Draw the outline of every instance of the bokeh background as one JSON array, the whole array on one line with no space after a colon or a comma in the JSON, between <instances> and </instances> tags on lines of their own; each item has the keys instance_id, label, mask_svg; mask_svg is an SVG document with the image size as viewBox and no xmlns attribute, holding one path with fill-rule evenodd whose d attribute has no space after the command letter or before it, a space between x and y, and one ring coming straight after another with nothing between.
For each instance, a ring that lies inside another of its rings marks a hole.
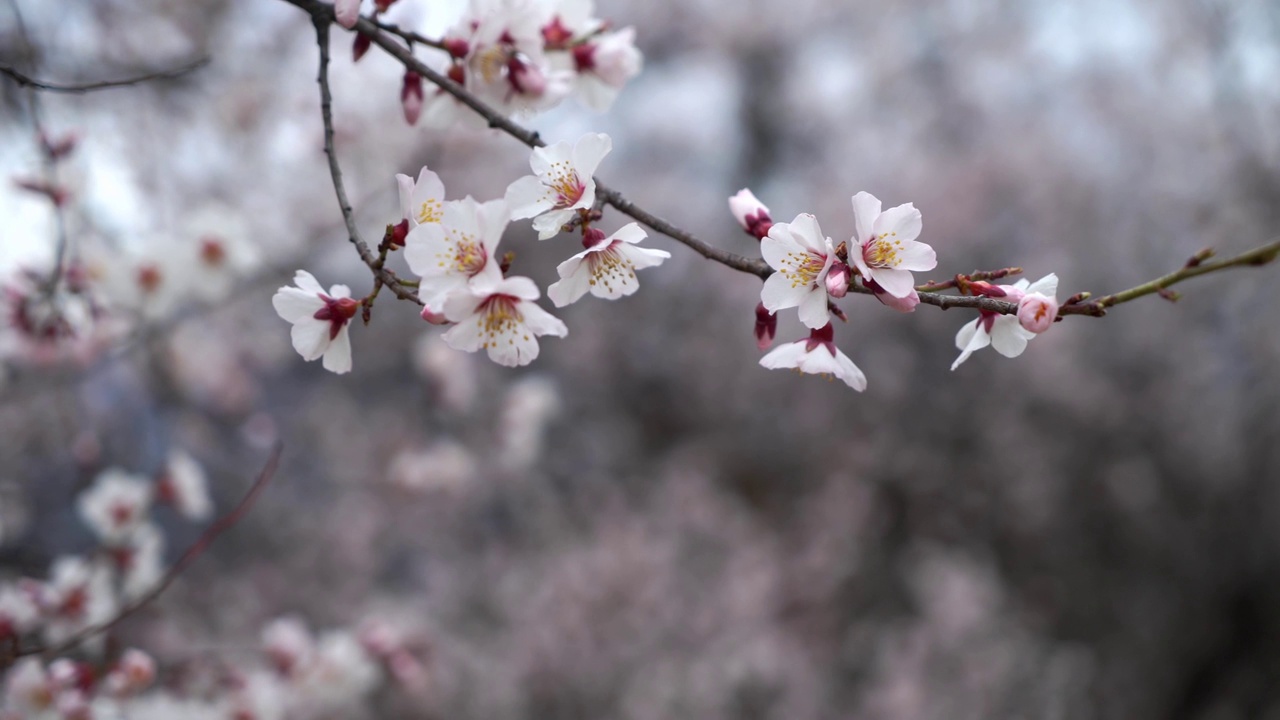
<instances>
[{"instance_id":1,"label":"bokeh background","mask_svg":"<svg viewBox=\"0 0 1280 720\"><path fill-rule=\"evenodd\" d=\"M985 350L949 372L964 311L897 313L852 295L836 341L870 377L868 390L760 368L751 329L760 283L655 237L675 257L643 275L639 294L615 303L588 298L558 313L571 331L519 371L449 350L409 305L381 298L370 326L353 328L355 372L340 378L298 358L268 300L299 266L364 294L370 279L344 239L321 149L314 35L307 16L280 0L101 0L76 3L22 2L34 49L20 43L7 8L0 8L0 63L37 63L43 77L70 82L126 75L207 55L211 65L180 79L80 96L43 95L45 125L81 137L65 176L72 189L71 238L143 255L176 251L184 217L211 208L242 226L265 260L228 300L179 308L90 361L37 366L10 359L0 399L0 575L42 575L53 556L92 544L71 499L104 466L154 471L172 445L188 449L207 466L220 509L234 504L278 438L286 448L280 472L252 512L122 637L156 653L165 675L212 653L233 664L269 618L294 612L320 628L380 616L408 629L425 648L431 683L421 693L380 695L369 716L439 718L1280 718L1280 268L1245 269L1188 282L1178 304L1153 297L1057 325L1014 361ZM1009 265L1061 277L1060 293L1117 291L1177 268L1202 246L1237 253L1280 235L1280 7L1266 0L882 1L599 1L597 14L636 28L647 66L606 116L568 104L532 122L552 142L599 130L615 141L599 175L636 202L722 248L755 252L727 212L726 197L749 185L781 221L811 211L837 241L853 232L849 196L866 189L891 205L914 201L941 262L932 277ZM347 34L335 32L333 77L339 151L365 236L398 219L394 173L436 169L452 197L494 198L527 169L527 152L513 140L483 130L407 128L401 117L397 66L375 51L353 67ZM8 183L40 166L24 94L0 79L0 260L8 272L49 262L54 234L47 202ZM580 248L571 236L540 243L524 223L513 223L504 241L521 273L549 284L557 263ZM436 33L457 14L447 3L402 0L392 19ZM171 557L199 531L177 522L168 527ZM784 318L779 340L800 338L800 324Z\"/></svg>"}]
</instances>

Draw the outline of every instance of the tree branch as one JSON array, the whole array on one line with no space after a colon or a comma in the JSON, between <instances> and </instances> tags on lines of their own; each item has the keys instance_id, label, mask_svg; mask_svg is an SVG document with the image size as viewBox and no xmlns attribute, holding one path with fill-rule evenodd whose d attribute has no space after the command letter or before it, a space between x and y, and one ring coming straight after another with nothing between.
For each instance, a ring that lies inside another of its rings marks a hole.
<instances>
[{"instance_id":1,"label":"tree branch","mask_svg":"<svg viewBox=\"0 0 1280 720\"><path fill-rule=\"evenodd\" d=\"M7 76L23 87L42 91L73 94L81 94L101 90L133 86L157 80L176 78L194 71L210 63L210 58L203 57L172 69L157 71L133 77L117 80L101 81L79 84L61 84L37 79L22 73L11 67L0 65L0 74Z\"/></svg>"},{"instance_id":2,"label":"tree branch","mask_svg":"<svg viewBox=\"0 0 1280 720\"><path fill-rule=\"evenodd\" d=\"M317 81L320 87L321 108L324 130L324 145L334 188L350 241L356 248L362 260L370 269L378 281L390 288L397 297L415 302L419 305L423 304L416 294L402 286L392 272L382 267L367 244L361 237L354 219L352 208L346 194L341 171L334 146L334 134L332 116L332 99L328 78L329 52L329 25L332 20L332 6L325 5L329 14L313 13L313 21L316 31L320 57Z\"/></svg>"},{"instance_id":3,"label":"tree branch","mask_svg":"<svg viewBox=\"0 0 1280 720\"><path fill-rule=\"evenodd\" d=\"M410 70L416 72L484 118L491 128L498 129L532 148L544 147L545 143L538 134L514 122L470 93L464 88L417 59L409 49L387 35L392 32L410 42L430 42L416 35L362 16L355 28ZM1060 316L1072 315L1103 316L1107 308L1153 293L1163 293L1168 286L1189 278L1237 266L1258 266L1272 262L1280 252L1280 242L1274 242L1226 260L1206 264L1195 259L1181 270L1124 291L1087 302L1088 293L1080 293L1061 307ZM689 233L627 200L620 192L609 187L597 179L597 196L622 213L692 249L704 257L736 270L765 279L774 272L764 260L740 255L711 246ZM943 294L937 291L960 286L958 277L950 281L924 284L916 289L921 303L943 308L972 308L1004 314L1016 313L1018 304L991 298ZM333 7L318 0L284 0L309 13L318 31L334 21ZM996 279L1021 270L1017 268L1007 268L988 274L979 273L967 279ZM865 287L853 286L850 291L871 294ZM344 216L350 212L340 195L340 203L344 205ZM360 253L365 259L369 249L365 245ZM331 153L331 165L336 169Z\"/></svg>"}]
</instances>

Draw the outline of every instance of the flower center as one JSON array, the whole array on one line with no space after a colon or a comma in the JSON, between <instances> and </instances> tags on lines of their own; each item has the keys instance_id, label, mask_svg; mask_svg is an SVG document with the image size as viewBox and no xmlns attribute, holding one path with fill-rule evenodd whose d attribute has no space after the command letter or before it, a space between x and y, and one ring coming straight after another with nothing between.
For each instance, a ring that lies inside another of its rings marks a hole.
<instances>
[{"instance_id":1,"label":"flower center","mask_svg":"<svg viewBox=\"0 0 1280 720\"><path fill-rule=\"evenodd\" d=\"M561 209L568 208L576 204L582 197L585 191L585 185L580 179L576 170L564 161L553 163L547 186L556 193L555 209Z\"/></svg>"},{"instance_id":2,"label":"flower center","mask_svg":"<svg viewBox=\"0 0 1280 720\"><path fill-rule=\"evenodd\" d=\"M324 320L330 322L330 340L334 340L342 328L355 314L360 302L350 298L334 298L324 295L319 295L325 305L318 310L313 317L319 320Z\"/></svg>"},{"instance_id":3,"label":"flower center","mask_svg":"<svg viewBox=\"0 0 1280 720\"><path fill-rule=\"evenodd\" d=\"M482 348L496 347L501 337L514 335L518 326L523 324L523 317L518 308L519 299L513 296L498 293L491 295L480 305L479 312L481 316L479 320L485 340ZM510 345L515 341L511 338L507 338Z\"/></svg>"},{"instance_id":4,"label":"flower center","mask_svg":"<svg viewBox=\"0 0 1280 720\"><path fill-rule=\"evenodd\" d=\"M896 237L896 232L883 233L877 237L873 237L864 247L864 258L870 267L881 268L895 268L901 261L898 253L902 248L902 241Z\"/></svg>"},{"instance_id":5,"label":"flower center","mask_svg":"<svg viewBox=\"0 0 1280 720\"><path fill-rule=\"evenodd\" d=\"M624 283L628 279L635 279L634 265L630 260L622 256L616 249L622 241L615 240L603 249L589 254L587 258L590 274L589 285L594 286L601 283L609 292L613 290L612 281L620 281Z\"/></svg>"},{"instance_id":6,"label":"flower center","mask_svg":"<svg viewBox=\"0 0 1280 720\"><path fill-rule=\"evenodd\" d=\"M488 259L487 251L482 244L467 236L457 242L454 247L453 266L460 273L473 277L483 269Z\"/></svg>"},{"instance_id":7,"label":"flower center","mask_svg":"<svg viewBox=\"0 0 1280 720\"><path fill-rule=\"evenodd\" d=\"M813 286L826 265L826 257L804 252L790 252L783 258L779 272L790 281L793 288Z\"/></svg>"},{"instance_id":8,"label":"flower center","mask_svg":"<svg viewBox=\"0 0 1280 720\"><path fill-rule=\"evenodd\" d=\"M416 217L419 224L434 223L440 222L442 215L442 204L440 200L436 199L428 199L420 204Z\"/></svg>"}]
</instances>

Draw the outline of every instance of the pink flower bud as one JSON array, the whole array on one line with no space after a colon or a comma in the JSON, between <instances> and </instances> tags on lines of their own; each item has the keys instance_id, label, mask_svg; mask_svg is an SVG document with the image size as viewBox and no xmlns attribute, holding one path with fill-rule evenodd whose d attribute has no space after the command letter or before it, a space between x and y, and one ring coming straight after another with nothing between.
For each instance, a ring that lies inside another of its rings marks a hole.
<instances>
[{"instance_id":1,"label":"pink flower bud","mask_svg":"<svg viewBox=\"0 0 1280 720\"><path fill-rule=\"evenodd\" d=\"M338 23L348 29L353 28L359 19L360 0L335 0L335 16Z\"/></svg>"},{"instance_id":2,"label":"pink flower bud","mask_svg":"<svg viewBox=\"0 0 1280 720\"><path fill-rule=\"evenodd\" d=\"M398 1L396 0L375 0L375 4L377 11L381 13L385 13L391 5Z\"/></svg>"},{"instance_id":3,"label":"pink flower bud","mask_svg":"<svg viewBox=\"0 0 1280 720\"><path fill-rule=\"evenodd\" d=\"M443 313L437 312L428 306L424 306L420 314L423 319L427 322L434 325L445 325L449 322Z\"/></svg>"},{"instance_id":4,"label":"pink flower bud","mask_svg":"<svg viewBox=\"0 0 1280 720\"><path fill-rule=\"evenodd\" d=\"M734 217L747 233L759 239L766 237L773 223L768 208L761 203L750 190L744 188L729 199L730 210Z\"/></svg>"},{"instance_id":5,"label":"pink flower bud","mask_svg":"<svg viewBox=\"0 0 1280 720\"><path fill-rule=\"evenodd\" d=\"M515 92L520 94L538 97L542 96L547 88L547 77L539 66L525 62L518 57L514 57L508 62L509 82Z\"/></svg>"},{"instance_id":6,"label":"pink flower bud","mask_svg":"<svg viewBox=\"0 0 1280 720\"><path fill-rule=\"evenodd\" d=\"M900 298L894 296L884 291L882 287L873 280L864 278L864 284L872 290L876 299L886 306L899 312L906 313L914 312L915 308L920 303L918 292L913 288L907 296Z\"/></svg>"},{"instance_id":7,"label":"pink flower bud","mask_svg":"<svg viewBox=\"0 0 1280 720\"><path fill-rule=\"evenodd\" d=\"M466 57L470 50L469 44L466 39L458 38L448 38L443 41L444 48L454 59L462 59ZM455 80L455 82L461 82L454 77L451 71L450 78Z\"/></svg>"},{"instance_id":8,"label":"pink flower bud","mask_svg":"<svg viewBox=\"0 0 1280 720\"><path fill-rule=\"evenodd\" d=\"M754 332L759 350L764 351L771 346L777 330L777 319L775 314L769 312L761 302L756 309L756 319Z\"/></svg>"},{"instance_id":9,"label":"pink flower bud","mask_svg":"<svg viewBox=\"0 0 1280 720\"><path fill-rule=\"evenodd\" d=\"M596 228L588 228L584 230L582 242L584 248L589 249L593 248L602 241L606 239L604 232Z\"/></svg>"},{"instance_id":10,"label":"pink flower bud","mask_svg":"<svg viewBox=\"0 0 1280 720\"><path fill-rule=\"evenodd\" d=\"M1056 298L1048 297L1038 293L1028 293L1022 297L1018 304L1018 310L1017 315L1019 322L1024 329L1037 334L1046 331L1054 322L1059 309L1059 305Z\"/></svg>"},{"instance_id":11,"label":"pink flower bud","mask_svg":"<svg viewBox=\"0 0 1280 720\"><path fill-rule=\"evenodd\" d=\"M420 75L412 71L407 71L404 76L401 97L405 120L411 126L416 124L421 113L424 101L423 81Z\"/></svg>"},{"instance_id":12,"label":"pink flower bud","mask_svg":"<svg viewBox=\"0 0 1280 720\"><path fill-rule=\"evenodd\" d=\"M847 293L850 280L850 270L847 264L835 259L827 275L825 280L827 292L831 297L838 298L844 297Z\"/></svg>"}]
</instances>

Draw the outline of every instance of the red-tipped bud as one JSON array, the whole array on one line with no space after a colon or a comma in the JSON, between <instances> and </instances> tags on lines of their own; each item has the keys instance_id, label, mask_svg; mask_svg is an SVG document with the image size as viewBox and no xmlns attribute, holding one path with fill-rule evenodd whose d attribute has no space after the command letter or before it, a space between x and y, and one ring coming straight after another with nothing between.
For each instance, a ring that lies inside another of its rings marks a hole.
<instances>
[{"instance_id":1,"label":"red-tipped bud","mask_svg":"<svg viewBox=\"0 0 1280 720\"><path fill-rule=\"evenodd\" d=\"M461 60L465 58L470 51L469 43L465 39L459 38L448 38L443 41L444 48L453 58ZM451 71L449 78L454 79ZM456 82L462 82L459 80L455 79Z\"/></svg>"},{"instance_id":2,"label":"red-tipped bud","mask_svg":"<svg viewBox=\"0 0 1280 720\"><path fill-rule=\"evenodd\" d=\"M391 247L404 247L407 236L409 232L409 223L406 218L397 224L391 227L389 237Z\"/></svg>"},{"instance_id":3,"label":"red-tipped bud","mask_svg":"<svg viewBox=\"0 0 1280 720\"><path fill-rule=\"evenodd\" d=\"M590 72L596 68L596 61L595 57L597 46L593 43L588 42L573 47L572 54L575 66L575 70L580 73L586 73Z\"/></svg>"},{"instance_id":4,"label":"red-tipped bud","mask_svg":"<svg viewBox=\"0 0 1280 720\"><path fill-rule=\"evenodd\" d=\"M362 33L357 33L353 42L353 47L352 51L353 57L353 62L358 62L364 56L371 46L371 40L369 36Z\"/></svg>"},{"instance_id":5,"label":"red-tipped bud","mask_svg":"<svg viewBox=\"0 0 1280 720\"><path fill-rule=\"evenodd\" d=\"M773 224L768 208L761 203L750 190L744 188L729 199L730 212L747 233L760 240L767 236L769 231Z\"/></svg>"},{"instance_id":6,"label":"red-tipped bud","mask_svg":"<svg viewBox=\"0 0 1280 720\"><path fill-rule=\"evenodd\" d=\"M382 13L386 12L389 7L397 2L397 0L375 0L375 6L378 12Z\"/></svg>"},{"instance_id":7,"label":"red-tipped bud","mask_svg":"<svg viewBox=\"0 0 1280 720\"><path fill-rule=\"evenodd\" d=\"M564 26L558 14L551 22L541 28L541 32L544 39L545 49L550 50L562 50L567 48L573 37L572 32Z\"/></svg>"},{"instance_id":8,"label":"red-tipped bud","mask_svg":"<svg viewBox=\"0 0 1280 720\"><path fill-rule=\"evenodd\" d=\"M401 100L406 122L410 125L415 125L420 116L424 101L423 81L420 75L412 71L407 71L404 76L401 94Z\"/></svg>"},{"instance_id":9,"label":"red-tipped bud","mask_svg":"<svg viewBox=\"0 0 1280 720\"><path fill-rule=\"evenodd\" d=\"M775 314L768 311L763 304L759 303L756 309L756 320L754 330L758 349L762 351L766 350L771 346L776 335L777 327L777 318Z\"/></svg>"},{"instance_id":10,"label":"red-tipped bud","mask_svg":"<svg viewBox=\"0 0 1280 720\"><path fill-rule=\"evenodd\" d=\"M851 277L850 268L843 262L835 260L826 277L825 282L827 291L830 296L836 298L844 297L847 293Z\"/></svg>"}]
</instances>

